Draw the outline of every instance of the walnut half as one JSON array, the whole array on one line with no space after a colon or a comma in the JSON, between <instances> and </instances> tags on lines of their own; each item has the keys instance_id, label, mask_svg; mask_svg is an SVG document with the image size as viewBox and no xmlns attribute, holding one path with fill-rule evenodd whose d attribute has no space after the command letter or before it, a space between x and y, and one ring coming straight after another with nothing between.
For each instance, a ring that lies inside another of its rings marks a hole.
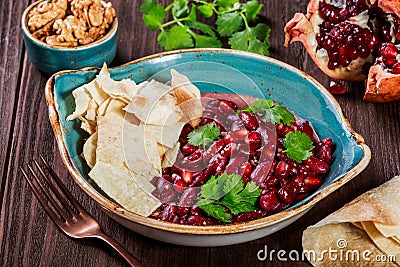
<instances>
[{"instance_id":1,"label":"walnut half","mask_svg":"<svg viewBox=\"0 0 400 267\"><path fill-rule=\"evenodd\" d=\"M41 3L30 11L28 15L28 27L35 37L51 45L69 47L89 44L103 37L114 20L116 15L115 10L110 3L99 0L50 0Z\"/></svg>"}]
</instances>

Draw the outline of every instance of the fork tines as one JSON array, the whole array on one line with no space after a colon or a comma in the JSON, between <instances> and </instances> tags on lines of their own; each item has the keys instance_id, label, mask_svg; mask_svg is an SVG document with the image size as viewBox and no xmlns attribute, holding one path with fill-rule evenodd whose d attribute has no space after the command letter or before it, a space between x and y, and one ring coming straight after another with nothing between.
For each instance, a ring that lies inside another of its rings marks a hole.
<instances>
[{"instance_id":1,"label":"fork tines","mask_svg":"<svg viewBox=\"0 0 400 267\"><path fill-rule=\"evenodd\" d=\"M54 171L41 155L40 160L41 164L36 160L33 161L35 168L33 167L31 163L27 164L29 170L31 174L30 176L24 168L19 167L23 175L32 189L34 193L46 211L56 224L63 223L72 217L84 212L82 207L80 205L68 190ZM73 207L69 205L65 198L69 200ZM55 182L55 183L51 181L51 177ZM44 180L48 186L46 187ZM64 196L60 193L64 193ZM50 201L51 205L48 205ZM77 212L72 209L76 209ZM50 176L46 174L50 174Z\"/></svg>"}]
</instances>

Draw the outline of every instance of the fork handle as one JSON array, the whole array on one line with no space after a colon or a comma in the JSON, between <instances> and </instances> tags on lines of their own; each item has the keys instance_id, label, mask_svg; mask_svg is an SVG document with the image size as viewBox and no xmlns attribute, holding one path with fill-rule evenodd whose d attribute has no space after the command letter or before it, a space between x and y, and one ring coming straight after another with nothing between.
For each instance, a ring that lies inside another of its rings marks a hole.
<instances>
[{"instance_id":1,"label":"fork handle","mask_svg":"<svg viewBox=\"0 0 400 267\"><path fill-rule=\"evenodd\" d=\"M136 267L143 267L143 266L140 261L131 255L122 245L112 238L102 232L101 232L93 236L102 240L108 244L109 245L123 257L131 266Z\"/></svg>"}]
</instances>

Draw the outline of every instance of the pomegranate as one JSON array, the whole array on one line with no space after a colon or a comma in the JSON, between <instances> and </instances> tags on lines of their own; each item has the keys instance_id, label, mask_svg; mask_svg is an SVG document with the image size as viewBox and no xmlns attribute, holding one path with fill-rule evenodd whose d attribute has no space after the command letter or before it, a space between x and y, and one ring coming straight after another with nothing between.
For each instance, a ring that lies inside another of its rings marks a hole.
<instances>
[{"instance_id":1,"label":"pomegranate","mask_svg":"<svg viewBox=\"0 0 400 267\"><path fill-rule=\"evenodd\" d=\"M307 10L307 14L296 13L285 27L285 47L296 41L302 42L316 65L325 73L332 78L340 80L359 81L366 80L366 92L364 99L368 101L379 102L395 101L400 99L400 81L398 75L400 71L399 47L395 45L400 42L400 2L385 0L310 0ZM344 92L342 87L340 93Z\"/></svg>"}]
</instances>

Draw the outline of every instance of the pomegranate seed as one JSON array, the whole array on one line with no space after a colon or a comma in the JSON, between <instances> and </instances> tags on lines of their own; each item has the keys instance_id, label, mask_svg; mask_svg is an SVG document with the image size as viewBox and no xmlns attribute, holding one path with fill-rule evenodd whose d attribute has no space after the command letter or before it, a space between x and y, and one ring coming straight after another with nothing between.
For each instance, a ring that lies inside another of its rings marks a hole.
<instances>
[{"instance_id":1,"label":"pomegranate seed","mask_svg":"<svg viewBox=\"0 0 400 267\"><path fill-rule=\"evenodd\" d=\"M334 94L338 95L346 93L346 87L342 84L339 83L335 81L331 81L330 83L329 90L332 94Z\"/></svg>"},{"instance_id":2,"label":"pomegranate seed","mask_svg":"<svg viewBox=\"0 0 400 267\"><path fill-rule=\"evenodd\" d=\"M259 123L258 123L257 119L253 113L245 111L244 111L240 113L239 116L243 123L245 127L249 130L254 130L258 128L259 127Z\"/></svg>"},{"instance_id":3,"label":"pomegranate seed","mask_svg":"<svg viewBox=\"0 0 400 267\"><path fill-rule=\"evenodd\" d=\"M187 170L184 170L184 168L181 172L181 177L184 182L188 184L190 184L192 182L193 174L191 171Z\"/></svg>"},{"instance_id":4,"label":"pomegranate seed","mask_svg":"<svg viewBox=\"0 0 400 267\"><path fill-rule=\"evenodd\" d=\"M391 58L395 59L396 58L398 53L399 53L398 49L394 43L389 43L391 42L382 44L379 50L380 54L381 55L385 58Z\"/></svg>"},{"instance_id":5,"label":"pomegranate seed","mask_svg":"<svg viewBox=\"0 0 400 267\"><path fill-rule=\"evenodd\" d=\"M235 143L236 142L236 138L234 134L232 133L228 134L222 139L225 141L225 144Z\"/></svg>"},{"instance_id":6,"label":"pomegranate seed","mask_svg":"<svg viewBox=\"0 0 400 267\"><path fill-rule=\"evenodd\" d=\"M400 63L398 62L396 63L392 66L392 68L391 72L394 74L400 74Z\"/></svg>"},{"instance_id":7,"label":"pomegranate seed","mask_svg":"<svg viewBox=\"0 0 400 267\"><path fill-rule=\"evenodd\" d=\"M222 100L219 105L220 109L223 111L236 111L238 108L236 104L230 101L226 100Z\"/></svg>"},{"instance_id":8,"label":"pomegranate seed","mask_svg":"<svg viewBox=\"0 0 400 267\"><path fill-rule=\"evenodd\" d=\"M181 149L182 152L188 155L189 154L190 154L194 152L198 149L198 146L194 146L189 143L188 143L184 145Z\"/></svg>"},{"instance_id":9,"label":"pomegranate seed","mask_svg":"<svg viewBox=\"0 0 400 267\"><path fill-rule=\"evenodd\" d=\"M172 178L171 175L165 174L166 175L162 175L162 178L169 182L172 182Z\"/></svg>"},{"instance_id":10,"label":"pomegranate seed","mask_svg":"<svg viewBox=\"0 0 400 267\"><path fill-rule=\"evenodd\" d=\"M248 162L246 162L242 164L240 168L240 170L242 173L243 174L247 176L250 176L252 169L252 165Z\"/></svg>"},{"instance_id":11,"label":"pomegranate seed","mask_svg":"<svg viewBox=\"0 0 400 267\"><path fill-rule=\"evenodd\" d=\"M258 212L245 212L238 214L234 221L237 222L243 222L252 220L257 219L262 217L262 213Z\"/></svg>"},{"instance_id":12,"label":"pomegranate seed","mask_svg":"<svg viewBox=\"0 0 400 267\"><path fill-rule=\"evenodd\" d=\"M383 61L386 66L390 67L392 66L397 62L395 58L383 58Z\"/></svg>"},{"instance_id":13,"label":"pomegranate seed","mask_svg":"<svg viewBox=\"0 0 400 267\"><path fill-rule=\"evenodd\" d=\"M181 193L184 191L187 186L187 184L182 180L176 180L175 182L174 180L174 185L173 187L176 192Z\"/></svg>"},{"instance_id":14,"label":"pomegranate seed","mask_svg":"<svg viewBox=\"0 0 400 267\"><path fill-rule=\"evenodd\" d=\"M278 199L277 191L274 187L274 189L272 189L265 194L260 197L260 199L259 204L260 202L260 206L263 210L270 211L275 209L278 207L280 203Z\"/></svg>"},{"instance_id":15,"label":"pomegranate seed","mask_svg":"<svg viewBox=\"0 0 400 267\"><path fill-rule=\"evenodd\" d=\"M188 214L190 209L188 208L190 207L186 207L180 206L177 209L177 215L180 217L186 216Z\"/></svg>"}]
</instances>

